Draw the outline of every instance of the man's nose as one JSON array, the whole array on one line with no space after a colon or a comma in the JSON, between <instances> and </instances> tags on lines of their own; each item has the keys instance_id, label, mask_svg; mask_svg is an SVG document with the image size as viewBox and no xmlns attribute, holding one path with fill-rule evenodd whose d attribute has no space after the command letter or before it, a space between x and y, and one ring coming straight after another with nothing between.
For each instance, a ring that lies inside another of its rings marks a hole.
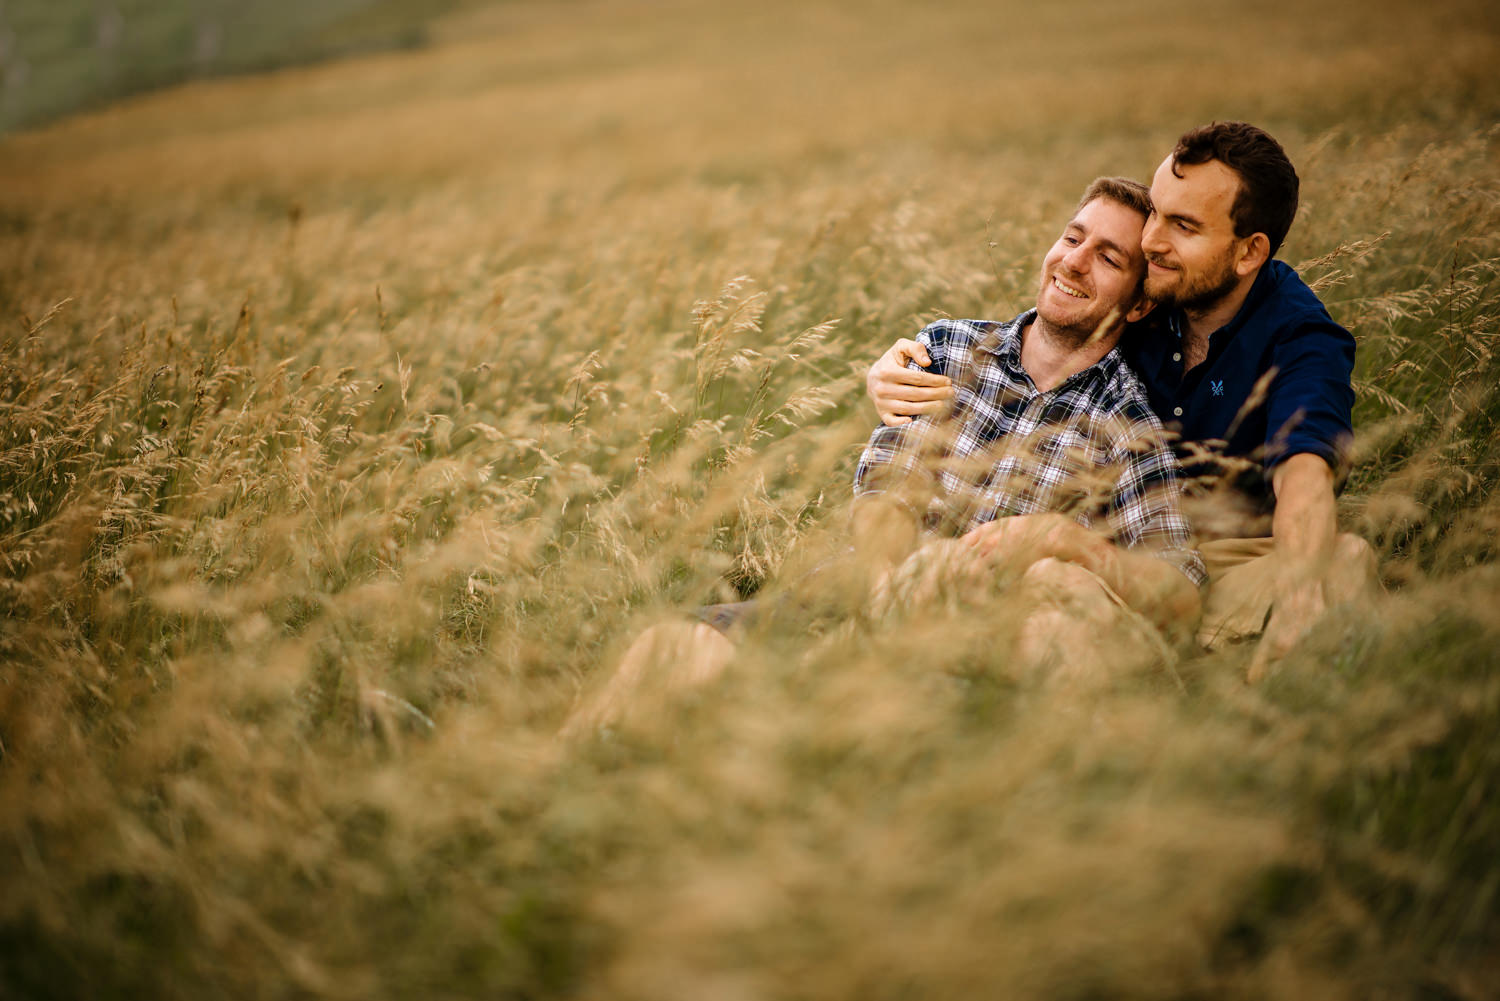
<instances>
[{"instance_id":1,"label":"man's nose","mask_svg":"<svg viewBox=\"0 0 1500 1001\"><path fill-rule=\"evenodd\" d=\"M1063 265L1072 273L1081 274L1087 269L1090 257L1090 253L1083 244L1071 248L1062 258Z\"/></svg>"},{"instance_id":2,"label":"man's nose","mask_svg":"<svg viewBox=\"0 0 1500 1001\"><path fill-rule=\"evenodd\" d=\"M1170 249L1161 238L1162 226L1157 216L1153 214L1147 219L1142 232L1141 242L1142 250L1148 254L1162 253Z\"/></svg>"}]
</instances>

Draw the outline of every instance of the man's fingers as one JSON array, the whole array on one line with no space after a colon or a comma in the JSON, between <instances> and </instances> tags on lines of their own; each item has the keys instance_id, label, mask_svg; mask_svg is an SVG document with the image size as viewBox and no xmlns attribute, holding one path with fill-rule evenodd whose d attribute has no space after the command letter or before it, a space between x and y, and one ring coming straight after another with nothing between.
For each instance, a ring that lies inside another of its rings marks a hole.
<instances>
[{"instance_id":1,"label":"man's fingers","mask_svg":"<svg viewBox=\"0 0 1500 1001\"><path fill-rule=\"evenodd\" d=\"M885 406L888 413L900 416L919 416L940 414L945 410L947 401L939 399L930 402L910 401L891 401Z\"/></svg>"},{"instance_id":2,"label":"man's fingers","mask_svg":"<svg viewBox=\"0 0 1500 1001\"><path fill-rule=\"evenodd\" d=\"M884 382L906 387L933 389L951 389L951 379L946 376L907 367L899 366L883 370L879 373L877 381Z\"/></svg>"},{"instance_id":3,"label":"man's fingers","mask_svg":"<svg viewBox=\"0 0 1500 1001\"><path fill-rule=\"evenodd\" d=\"M1290 651L1290 644L1280 641L1275 637L1263 636L1258 644L1246 672L1246 681L1250 684L1257 684L1265 679L1271 671Z\"/></svg>"},{"instance_id":4,"label":"man's fingers","mask_svg":"<svg viewBox=\"0 0 1500 1001\"><path fill-rule=\"evenodd\" d=\"M877 390L894 398L898 396L901 403L921 403L946 401L952 397L953 393L951 386L902 382L896 378L877 383ZM901 370L910 374L912 370Z\"/></svg>"},{"instance_id":5,"label":"man's fingers","mask_svg":"<svg viewBox=\"0 0 1500 1001\"><path fill-rule=\"evenodd\" d=\"M909 368L899 359L881 359L870 368L870 386L922 387L922 389L946 389L953 386L953 380L945 375L940 375L917 368Z\"/></svg>"},{"instance_id":6,"label":"man's fingers","mask_svg":"<svg viewBox=\"0 0 1500 1001\"><path fill-rule=\"evenodd\" d=\"M930 356L924 346L914 340L904 339L899 341L871 366L866 375L866 389L882 422L888 426L896 427L908 423L910 417L939 415L944 411L943 403L952 397L951 379L906 366L912 361L924 365L931 365Z\"/></svg>"},{"instance_id":7,"label":"man's fingers","mask_svg":"<svg viewBox=\"0 0 1500 1001\"><path fill-rule=\"evenodd\" d=\"M1297 644L1310 630L1321 611L1321 593L1315 593L1308 600L1308 604L1314 604L1312 599L1316 598L1316 609L1285 603L1274 606L1272 613L1246 672L1246 679L1251 685L1260 682L1286 657L1290 654Z\"/></svg>"},{"instance_id":8,"label":"man's fingers","mask_svg":"<svg viewBox=\"0 0 1500 1001\"><path fill-rule=\"evenodd\" d=\"M986 559L999 550L1009 527L1003 520L987 522L975 527L959 537L959 542L974 553L979 559Z\"/></svg>"},{"instance_id":9,"label":"man's fingers","mask_svg":"<svg viewBox=\"0 0 1500 1001\"><path fill-rule=\"evenodd\" d=\"M952 389L946 386L924 387L882 379L871 379L870 393L882 422L890 426L898 426L908 421L894 419L920 416L938 416L944 413L952 396ZM906 369L899 369L900 375L924 375L927 379L940 378Z\"/></svg>"},{"instance_id":10,"label":"man's fingers","mask_svg":"<svg viewBox=\"0 0 1500 1001\"><path fill-rule=\"evenodd\" d=\"M913 417L939 415L946 409L946 401L938 401L927 403L910 403L902 401L886 400L877 403L877 412L882 422L888 426L896 427L910 422Z\"/></svg>"},{"instance_id":11,"label":"man's fingers","mask_svg":"<svg viewBox=\"0 0 1500 1001\"><path fill-rule=\"evenodd\" d=\"M921 366L928 366L932 364L930 356L925 347L918 341L907 338L901 338L896 341L886 353L886 357L896 359L898 364L904 365L907 361L914 361Z\"/></svg>"}]
</instances>

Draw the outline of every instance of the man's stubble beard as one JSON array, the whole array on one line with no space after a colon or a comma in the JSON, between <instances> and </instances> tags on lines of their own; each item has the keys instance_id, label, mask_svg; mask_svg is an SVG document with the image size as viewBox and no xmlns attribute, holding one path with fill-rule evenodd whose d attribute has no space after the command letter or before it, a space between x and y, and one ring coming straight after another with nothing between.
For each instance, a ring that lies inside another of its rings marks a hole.
<instances>
[{"instance_id":1,"label":"man's stubble beard","mask_svg":"<svg viewBox=\"0 0 1500 1001\"><path fill-rule=\"evenodd\" d=\"M1148 297L1162 305L1176 307L1188 312L1198 312L1207 311L1231 292L1240 281L1233 268L1233 246L1225 252L1214 270L1201 275L1193 282L1171 293L1153 293L1148 280L1146 291Z\"/></svg>"},{"instance_id":2,"label":"man's stubble beard","mask_svg":"<svg viewBox=\"0 0 1500 1001\"><path fill-rule=\"evenodd\" d=\"M1086 326L1074 325L1061 325L1047 320L1038 308L1035 324L1048 340L1074 350L1081 348L1095 338L1097 333L1100 338L1109 334L1112 328L1118 325L1127 310L1124 306L1116 307L1117 313L1112 322L1109 313L1100 321ZM1053 274L1044 271L1040 280L1037 298L1039 303L1046 289L1050 285ZM1063 280L1076 286L1082 283L1062 275Z\"/></svg>"},{"instance_id":3,"label":"man's stubble beard","mask_svg":"<svg viewBox=\"0 0 1500 1001\"><path fill-rule=\"evenodd\" d=\"M1070 350L1079 350L1097 337L1101 339L1109 334L1112 328L1119 324L1120 318L1116 316L1113 323L1109 323L1110 317L1106 316L1102 323L1084 328L1071 325L1065 326L1051 323L1038 313L1035 324L1048 340L1066 347Z\"/></svg>"}]
</instances>

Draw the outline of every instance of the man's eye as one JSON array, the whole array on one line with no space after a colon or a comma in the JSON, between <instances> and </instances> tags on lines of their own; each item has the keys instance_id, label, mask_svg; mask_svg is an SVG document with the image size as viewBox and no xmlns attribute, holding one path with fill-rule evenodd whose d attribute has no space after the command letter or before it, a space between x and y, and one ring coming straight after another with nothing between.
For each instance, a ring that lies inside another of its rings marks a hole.
<instances>
[{"instance_id":1,"label":"man's eye","mask_svg":"<svg viewBox=\"0 0 1500 1001\"><path fill-rule=\"evenodd\" d=\"M1113 258L1106 255L1102 258L1109 266L1117 270L1121 268L1120 262Z\"/></svg>"}]
</instances>

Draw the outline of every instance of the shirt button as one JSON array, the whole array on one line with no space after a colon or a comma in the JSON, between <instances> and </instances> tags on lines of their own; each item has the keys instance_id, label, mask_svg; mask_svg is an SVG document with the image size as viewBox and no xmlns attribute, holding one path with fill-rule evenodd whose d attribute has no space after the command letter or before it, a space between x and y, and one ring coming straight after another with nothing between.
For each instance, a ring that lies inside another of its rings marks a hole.
<instances>
[{"instance_id":1,"label":"shirt button","mask_svg":"<svg viewBox=\"0 0 1500 1001\"><path fill-rule=\"evenodd\" d=\"M1181 354L1178 352L1174 352L1172 356L1172 361L1177 362L1181 360Z\"/></svg>"},{"instance_id":2,"label":"shirt button","mask_svg":"<svg viewBox=\"0 0 1500 1001\"><path fill-rule=\"evenodd\" d=\"M1183 410L1181 407L1176 407L1173 411L1174 415L1179 417L1183 415Z\"/></svg>"}]
</instances>

